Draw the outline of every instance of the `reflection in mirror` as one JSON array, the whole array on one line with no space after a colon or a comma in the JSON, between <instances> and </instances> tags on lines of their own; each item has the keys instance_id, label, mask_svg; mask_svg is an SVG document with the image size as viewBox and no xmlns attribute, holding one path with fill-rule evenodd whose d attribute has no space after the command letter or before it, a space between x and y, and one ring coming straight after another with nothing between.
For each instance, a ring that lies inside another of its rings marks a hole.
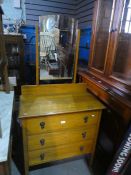
<instances>
[{"instance_id":1,"label":"reflection in mirror","mask_svg":"<svg viewBox=\"0 0 131 175\"><path fill-rule=\"evenodd\" d=\"M56 15L50 15L46 16L42 16L39 18L40 40L40 80L65 79L72 79L73 77L74 57L75 53L76 37L77 22L72 18L66 17L68 16Z\"/></svg>"},{"instance_id":2,"label":"reflection in mirror","mask_svg":"<svg viewBox=\"0 0 131 175\"><path fill-rule=\"evenodd\" d=\"M131 56L130 58L131 52L131 0L125 0L125 4L123 8L123 13L121 18L121 22L117 44L117 48L116 52L114 65L113 70L113 76L114 76L124 81L125 81L126 84L131 85Z\"/></svg>"}]
</instances>

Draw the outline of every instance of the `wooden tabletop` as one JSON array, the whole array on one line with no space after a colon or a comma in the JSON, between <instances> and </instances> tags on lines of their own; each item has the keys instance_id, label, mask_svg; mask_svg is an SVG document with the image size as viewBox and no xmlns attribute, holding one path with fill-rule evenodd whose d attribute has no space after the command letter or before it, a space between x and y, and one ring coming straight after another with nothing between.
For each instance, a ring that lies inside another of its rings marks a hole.
<instances>
[{"instance_id":1,"label":"wooden tabletop","mask_svg":"<svg viewBox=\"0 0 131 175\"><path fill-rule=\"evenodd\" d=\"M75 90L71 92L65 93L60 92L59 94L54 92L54 94L52 94L52 90L51 88L51 93L43 95L42 96L41 91L39 95L38 93L34 94L26 95L29 93L25 93L25 94L21 96L20 103L20 113L19 118L23 118L39 116L51 115L58 114L66 113L77 112L102 109L104 108L104 105L95 98L95 97L85 90L83 90L80 88L81 89L77 94L77 91ZM65 85L66 88L72 86L70 83L69 85ZM57 85L59 87L58 88L62 85ZM83 86L82 84L78 86ZM50 89L50 87L52 86L48 85ZM85 88L87 87L84 84ZM65 92L65 88L63 91ZM29 86L28 89L29 91Z\"/></svg>"}]
</instances>

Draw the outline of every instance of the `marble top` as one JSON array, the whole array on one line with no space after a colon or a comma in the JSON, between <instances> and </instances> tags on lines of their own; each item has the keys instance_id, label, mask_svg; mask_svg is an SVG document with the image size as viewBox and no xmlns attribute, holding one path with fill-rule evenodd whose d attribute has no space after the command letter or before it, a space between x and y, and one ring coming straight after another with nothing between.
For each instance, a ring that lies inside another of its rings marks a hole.
<instances>
[{"instance_id":1,"label":"marble top","mask_svg":"<svg viewBox=\"0 0 131 175\"><path fill-rule=\"evenodd\" d=\"M7 161L8 157L9 142L10 138L11 125L12 115L13 104L14 92L12 91L8 94L7 94L4 92L0 92L0 118L1 122L2 136L0 139L0 162L2 162Z\"/></svg>"}]
</instances>

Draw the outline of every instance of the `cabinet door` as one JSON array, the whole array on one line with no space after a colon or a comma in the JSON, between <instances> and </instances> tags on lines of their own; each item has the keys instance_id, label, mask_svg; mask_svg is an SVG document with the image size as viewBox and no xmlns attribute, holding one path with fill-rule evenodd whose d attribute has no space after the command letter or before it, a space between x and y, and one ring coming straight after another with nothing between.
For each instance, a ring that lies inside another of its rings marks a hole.
<instances>
[{"instance_id":1,"label":"cabinet door","mask_svg":"<svg viewBox=\"0 0 131 175\"><path fill-rule=\"evenodd\" d=\"M122 82L127 85L131 85L131 0L123 0L119 1L119 11L120 15L115 9L116 12L115 17L114 15L112 30L111 43L112 43L109 50L110 53L109 54L108 61L111 57L110 69L109 74L113 76L112 77ZM116 16L119 21L117 25L115 20ZM115 25L115 29L114 27Z\"/></svg>"},{"instance_id":2,"label":"cabinet door","mask_svg":"<svg viewBox=\"0 0 131 175\"><path fill-rule=\"evenodd\" d=\"M104 69L106 58L107 47L108 47L109 32L111 21L112 14L115 0L98 0L96 3L96 7L94 11L94 20L92 40L91 48L92 48L91 52L90 59L89 67L94 68L102 72L104 71Z\"/></svg>"},{"instance_id":3,"label":"cabinet door","mask_svg":"<svg viewBox=\"0 0 131 175\"><path fill-rule=\"evenodd\" d=\"M24 54L23 37L21 36L8 35L4 35L5 45L6 52L6 56L8 60L8 73L10 77L16 77L18 87L20 84L24 84Z\"/></svg>"}]
</instances>

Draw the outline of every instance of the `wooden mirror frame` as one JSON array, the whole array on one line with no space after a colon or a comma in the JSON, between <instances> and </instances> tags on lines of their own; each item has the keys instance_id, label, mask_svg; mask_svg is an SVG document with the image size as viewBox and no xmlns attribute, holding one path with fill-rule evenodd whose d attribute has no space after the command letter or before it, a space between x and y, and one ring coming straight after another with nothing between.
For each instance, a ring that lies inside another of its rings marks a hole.
<instances>
[{"instance_id":1,"label":"wooden mirror frame","mask_svg":"<svg viewBox=\"0 0 131 175\"><path fill-rule=\"evenodd\" d=\"M73 68L74 66L73 70L74 68L73 72L72 83L75 83L76 82L77 70L78 63L79 51L80 36L80 31L81 30L77 29L76 45L76 47L75 51L76 50L74 57L75 57L74 61L74 65ZM39 57L39 28L37 24L36 26L36 84L39 85L40 83L40 72Z\"/></svg>"}]
</instances>

